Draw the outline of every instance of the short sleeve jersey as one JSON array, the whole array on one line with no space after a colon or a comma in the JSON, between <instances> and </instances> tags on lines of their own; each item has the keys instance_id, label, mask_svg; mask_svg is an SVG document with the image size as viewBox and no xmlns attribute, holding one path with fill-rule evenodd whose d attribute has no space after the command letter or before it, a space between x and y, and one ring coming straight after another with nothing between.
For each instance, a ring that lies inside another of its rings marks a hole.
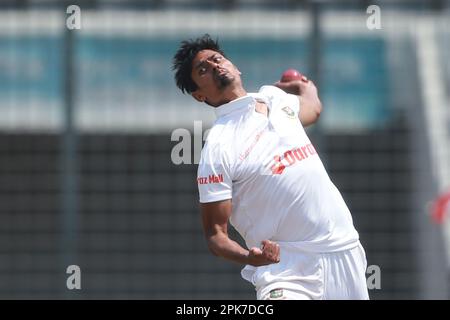
<instances>
[{"instance_id":1,"label":"short sleeve jersey","mask_svg":"<svg viewBox=\"0 0 450 320\"><path fill-rule=\"evenodd\" d=\"M295 243L300 249L315 252L331 252L348 249L357 245L359 237L354 227L350 212L342 196L329 177L316 150L309 139L299 119L300 103L298 96L289 94L274 86L264 86L256 93L251 93L216 108L217 119L210 131L201 155L197 179L201 204L205 203L232 199L232 208L231 223L245 240L248 247L259 247L262 240L269 239L273 241ZM255 111L256 100L268 105L268 116Z\"/></svg>"}]
</instances>

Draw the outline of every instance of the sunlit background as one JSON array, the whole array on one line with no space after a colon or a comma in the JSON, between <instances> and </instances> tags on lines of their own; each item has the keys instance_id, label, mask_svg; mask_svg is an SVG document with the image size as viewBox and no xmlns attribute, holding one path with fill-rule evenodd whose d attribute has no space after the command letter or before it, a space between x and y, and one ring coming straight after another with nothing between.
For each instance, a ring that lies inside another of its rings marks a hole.
<instances>
[{"instance_id":1,"label":"sunlit background","mask_svg":"<svg viewBox=\"0 0 450 320\"><path fill-rule=\"evenodd\" d=\"M216 257L208 251L201 227L196 180L197 164L173 164L170 152L180 141L171 137L174 130L182 128L190 131L192 150L216 118L212 109L181 93L175 85L170 63L180 41L208 33L218 39L228 58L241 70L245 88L250 92L278 80L284 70L295 67L316 82L325 108L319 124L307 130L331 176L349 206L369 263L381 269L381 288L369 290L372 299L449 299L450 238L449 207L443 200L450 187L450 1L358 1L242 0L210 2L203 0L99 1L76 1L24 0L0 2L0 299L256 299L253 287L239 276L241 267ZM81 290L68 290L66 269L70 264L81 267ZM66 7L77 4L81 10L81 29L68 30ZM380 28L369 28L375 13L367 8L378 5ZM201 121L201 129L194 130L194 121ZM435 208L441 195L441 212ZM241 241L236 231L231 236Z\"/></svg>"}]
</instances>

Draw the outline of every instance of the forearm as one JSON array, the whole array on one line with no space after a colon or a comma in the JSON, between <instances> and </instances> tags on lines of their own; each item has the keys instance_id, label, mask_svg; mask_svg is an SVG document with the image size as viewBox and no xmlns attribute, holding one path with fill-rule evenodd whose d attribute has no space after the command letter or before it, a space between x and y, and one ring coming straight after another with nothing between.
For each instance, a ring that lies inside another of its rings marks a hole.
<instances>
[{"instance_id":1,"label":"forearm","mask_svg":"<svg viewBox=\"0 0 450 320\"><path fill-rule=\"evenodd\" d=\"M279 245L274 242L267 239L261 242L261 248L253 247L247 250L237 243L229 238L227 230L228 225L228 221L231 215L232 209L231 199L227 200L201 204L203 227L209 250L215 255L221 257L239 264L246 264L254 266L261 266L279 262L280 256L280 252Z\"/></svg>"},{"instance_id":2,"label":"forearm","mask_svg":"<svg viewBox=\"0 0 450 320\"><path fill-rule=\"evenodd\" d=\"M249 259L249 251L244 248L236 242L232 240L225 234L221 233L217 233L208 239L208 246L210 250L213 254L234 262L241 264L250 264Z\"/></svg>"}]
</instances>

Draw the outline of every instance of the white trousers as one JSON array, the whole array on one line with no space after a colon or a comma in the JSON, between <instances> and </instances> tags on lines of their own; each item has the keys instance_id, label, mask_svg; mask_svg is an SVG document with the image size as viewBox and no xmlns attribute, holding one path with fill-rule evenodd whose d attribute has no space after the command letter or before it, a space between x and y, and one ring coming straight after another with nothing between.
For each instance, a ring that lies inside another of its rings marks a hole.
<instances>
[{"instance_id":1,"label":"white trousers","mask_svg":"<svg viewBox=\"0 0 450 320\"><path fill-rule=\"evenodd\" d=\"M369 299L365 273L367 266L366 256L362 245L358 243L358 246L348 250L329 253L305 253L297 254L293 257L282 256L281 259L284 258L289 261L287 270L283 270L283 264L279 266L280 269L276 276L261 286L256 287L258 300L322 300L326 299L337 300L351 299L352 300L365 300ZM262 278L271 279L270 274L261 274Z\"/></svg>"}]
</instances>

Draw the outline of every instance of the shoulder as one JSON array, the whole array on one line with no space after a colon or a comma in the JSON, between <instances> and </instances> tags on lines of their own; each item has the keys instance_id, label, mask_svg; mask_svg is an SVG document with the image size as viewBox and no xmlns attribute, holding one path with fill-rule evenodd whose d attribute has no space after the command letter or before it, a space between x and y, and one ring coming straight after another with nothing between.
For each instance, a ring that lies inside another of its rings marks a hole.
<instances>
[{"instance_id":1,"label":"shoulder","mask_svg":"<svg viewBox=\"0 0 450 320\"><path fill-rule=\"evenodd\" d=\"M259 89L258 93L266 97L267 98L271 99L279 97L284 97L288 94L286 92L279 88L275 86L271 85L264 85Z\"/></svg>"},{"instance_id":2,"label":"shoulder","mask_svg":"<svg viewBox=\"0 0 450 320\"><path fill-rule=\"evenodd\" d=\"M299 97L295 95L288 93L281 89L275 86L271 85L264 85L259 89L258 95L262 96L267 99L270 104L270 107L273 108L279 107L281 105L287 105L294 109L294 110L298 115L299 109Z\"/></svg>"},{"instance_id":3,"label":"shoulder","mask_svg":"<svg viewBox=\"0 0 450 320\"><path fill-rule=\"evenodd\" d=\"M218 145L223 144L229 134L230 128L228 128L227 124L222 121L221 122L219 118L209 130L205 141L205 147L208 146L214 146Z\"/></svg>"}]
</instances>

